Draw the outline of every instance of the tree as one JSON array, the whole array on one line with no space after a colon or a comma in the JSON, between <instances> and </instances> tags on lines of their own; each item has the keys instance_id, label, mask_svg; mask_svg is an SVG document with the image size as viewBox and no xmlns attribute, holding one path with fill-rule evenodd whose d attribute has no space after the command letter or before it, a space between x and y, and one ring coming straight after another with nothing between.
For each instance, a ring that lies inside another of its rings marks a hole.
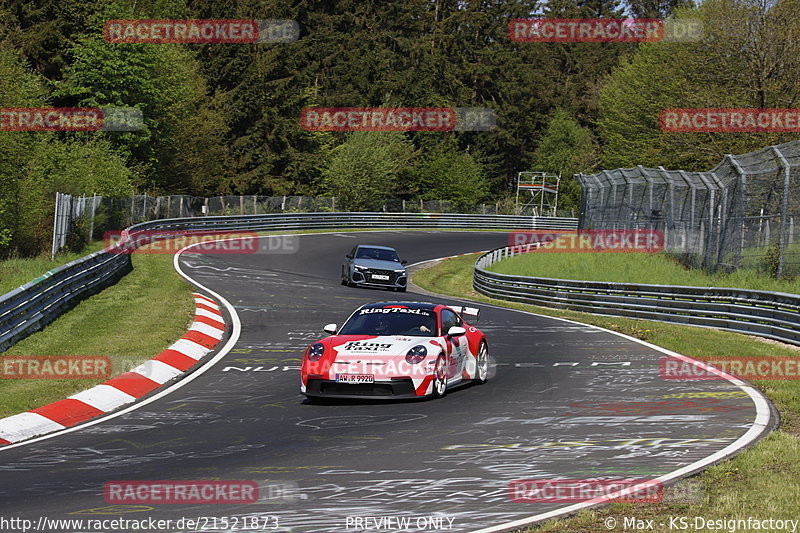
<instances>
[{"instance_id":1,"label":"tree","mask_svg":"<svg viewBox=\"0 0 800 533\"><path fill-rule=\"evenodd\" d=\"M102 36L102 24L107 18L174 17L186 12L185 3L180 0L154 0L150 2L131 2L115 0L98 11L93 18L95 23L91 31L73 36L66 53L69 63L63 70L63 79L55 81L54 99L58 105L99 107L110 106L131 107L141 109L145 124L140 131L109 134L107 138L135 170L139 189L177 193L210 193L216 191L229 175L232 166L226 140L229 122L220 107L221 100L207 84L194 52L186 46L175 44L122 44L106 42Z\"/></svg>"},{"instance_id":2,"label":"tree","mask_svg":"<svg viewBox=\"0 0 800 533\"><path fill-rule=\"evenodd\" d=\"M693 0L628 0L630 14L635 18L645 18L666 19L672 15L677 9L695 7Z\"/></svg>"},{"instance_id":3,"label":"tree","mask_svg":"<svg viewBox=\"0 0 800 533\"><path fill-rule=\"evenodd\" d=\"M102 139L86 141L70 140L62 141L52 137L43 137L34 144L28 159L20 170L19 191L16 201L19 207L17 223L14 233L14 239L17 251L23 255L33 255L48 247L52 234L52 218L55 192L78 195L95 193L105 197L118 197L132 194L131 171L120 156L114 153L108 142Z\"/></svg>"},{"instance_id":4,"label":"tree","mask_svg":"<svg viewBox=\"0 0 800 533\"><path fill-rule=\"evenodd\" d=\"M37 254L48 244L52 229L53 198L56 191L73 194L96 193L111 196L125 195L132 192L130 171L122 158L115 153L107 142L97 137L80 140L65 140L52 132L26 132L0 131L0 256ZM0 43L0 107L38 107L47 105L46 90L43 78L28 67L20 51L14 49L7 43Z\"/></svg>"},{"instance_id":5,"label":"tree","mask_svg":"<svg viewBox=\"0 0 800 533\"><path fill-rule=\"evenodd\" d=\"M53 135L45 132L24 132L0 131L0 257L13 251L13 236L18 226L20 213L24 209L19 202L20 185L19 181L20 169L28 160L38 135L49 137ZM47 101L43 78L31 70L19 51L6 41L0 41L0 107L32 107L44 105Z\"/></svg>"},{"instance_id":6,"label":"tree","mask_svg":"<svg viewBox=\"0 0 800 533\"><path fill-rule=\"evenodd\" d=\"M578 207L580 194L580 189L573 175L579 172L591 172L596 165L598 154L597 144L593 134L588 128L580 126L566 110L558 109L553 115L534 155L534 169L561 175L561 189L559 193L559 207L566 209Z\"/></svg>"},{"instance_id":7,"label":"tree","mask_svg":"<svg viewBox=\"0 0 800 533\"><path fill-rule=\"evenodd\" d=\"M602 89L599 129L603 145L601 163L604 168L665 165L690 170L708 170L724 153L741 153L793 139L797 135L773 133L677 133L661 131L658 121L661 111L668 108L793 108L800 99L800 40L800 19L788 14L800 11L800 0L782 0L768 6L754 0L707 0L698 9L678 10L677 18L699 18L704 24L703 40L693 43L646 43L641 46L633 58L615 70Z\"/></svg>"},{"instance_id":8,"label":"tree","mask_svg":"<svg viewBox=\"0 0 800 533\"><path fill-rule=\"evenodd\" d=\"M484 168L477 158L466 152L459 151L455 140L451 137L446 137L425 156L421 163L416 166L413 171L415 188L420 198L426 200L442 200L451 202L458 211L465 211L471 209L478 205L487 195L488 190Z\"/></svg>"},{"instance_id":9,"label":"tree","mask_svg":"<svg viewBox=\"0 0 800 533\"><path fill-rule=\"evenodd\" d=\"M413 148L402 132L353 132L347 135L346 141L332 150L331 159L323 174L321 186L325 192L338 198L341 209L358 211L379 210L382 204L396 190L399 180L406 177L408 165L414 155Z\"/></svg>"}]
</instances>

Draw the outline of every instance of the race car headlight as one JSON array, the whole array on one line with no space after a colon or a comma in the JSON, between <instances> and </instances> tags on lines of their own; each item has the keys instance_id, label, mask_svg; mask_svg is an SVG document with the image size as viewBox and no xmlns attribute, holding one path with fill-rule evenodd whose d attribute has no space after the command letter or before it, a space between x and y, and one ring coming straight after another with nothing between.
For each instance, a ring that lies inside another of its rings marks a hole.
<instances>
[{"instance_id":1,"label":"race car headlight","mask_svg":"<svg viewBox=\"0 0 800 533\"><path fill-rule=\"evenodd\" d=\"M324 345L318 342L313 345L309 348L307 352L307 356L310 361L316 361L320 359L324 353Z\"/></svg>"},{"instance_id":2,"label":"race car headlight","mask_svg":"<svg viewBox=\"0 0 800 533\"><path fill-rule=\"evenodd\" d=\"M354 269L357 271L361 271L362 272L368 270L368 268L366 267L360 266L358 265L354 265Z\"/></svg>"},{"instance_id":3,"label":"race car headlight","mask_svg":"<svg viewBox=\"0 0 800 533\"><path fill-rule=\"evenodd\" d=\"M424 360L427 355L427 350L425 346L421 345L418 345L413 347L407 352L406 356L406 360L408 363L415 364L420 362Z\"/></svg>"}]
</instances>

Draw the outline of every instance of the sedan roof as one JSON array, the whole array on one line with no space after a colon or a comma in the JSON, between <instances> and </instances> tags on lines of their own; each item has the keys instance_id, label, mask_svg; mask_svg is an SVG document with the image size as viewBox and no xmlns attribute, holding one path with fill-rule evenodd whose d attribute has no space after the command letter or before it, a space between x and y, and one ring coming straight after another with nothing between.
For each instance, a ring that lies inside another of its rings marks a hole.
<instances>
[{"instance_id":1,"label":"sedan roof","mask_svg":"<svg viewBox=\"0 0 800 533\"><path fill-rule=\"evenodd\" d=\"M359 245L358 244L358 248L372 248L386 250L391 250L396 251L394 248L381 245L363 244Z\"/></svg>"}]
</instances>

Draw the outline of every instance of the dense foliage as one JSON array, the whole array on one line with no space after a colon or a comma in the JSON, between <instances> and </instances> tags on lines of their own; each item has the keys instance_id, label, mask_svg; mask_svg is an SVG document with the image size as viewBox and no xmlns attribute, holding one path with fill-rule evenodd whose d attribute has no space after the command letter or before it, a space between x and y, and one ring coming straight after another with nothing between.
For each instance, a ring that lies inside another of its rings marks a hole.
<instances>
[{"instance_id":1,"label":"dense foliage","mask_svg":"<svg viewBox=\"0 0 800 533\"><path fill-rule=\"evenodd\" d=\"M797 107L799 0L707 0L696 9L686 0L551 0L543 4L520 0L401 0L390 2L295 0L41 0L0 0L0 106L128 106L142 110L145 126L138 132L37 133L0 131L0 256L36 253L46 244L54 191L108 195L149 194L264 194L337 195L346 209L372 209L386 199L447 200L465 211L480 202L508 199L518 171L545 170L563 174L561 206L576 207L580 191L571 175L604 167L641 164L705 168L723 153L747 151L787 137L758 134L667 134L658 129L657 118L662 107ZM700 18L706 23L706 38L698 43L523 43L508 39L508 20L538 15L567 18L628 16ZM344 107L397 106L489 107L498 115L497 126L489 131L390 133L309 132L299 126L300 110L307 106ZM103 40L103 23L111 18L240 18L296 20L301 32L297 42L248 44L113 44Z\"/></svg>"}]
</instances>

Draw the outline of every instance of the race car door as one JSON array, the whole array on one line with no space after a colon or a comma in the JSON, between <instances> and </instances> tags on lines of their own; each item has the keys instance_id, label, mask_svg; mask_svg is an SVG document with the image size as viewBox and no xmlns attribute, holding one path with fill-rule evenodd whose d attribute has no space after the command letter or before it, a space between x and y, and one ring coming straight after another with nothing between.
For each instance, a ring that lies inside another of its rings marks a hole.
<instances>
[{"instance_id":1,"label":"race car door","mask_svg":"<svg viewBox=\"0 0 800 533\"><path fill-rule=\"evenodd\" d=\"M448 309L442 309L440 315L441 315L442 333L447 344L448 360L448 382L456 382L461 380L467 352L467 341L466 336L448 337L447 333L452 326L462 326L462 321L454 312Z\"/></svg>"}]
</instances>

